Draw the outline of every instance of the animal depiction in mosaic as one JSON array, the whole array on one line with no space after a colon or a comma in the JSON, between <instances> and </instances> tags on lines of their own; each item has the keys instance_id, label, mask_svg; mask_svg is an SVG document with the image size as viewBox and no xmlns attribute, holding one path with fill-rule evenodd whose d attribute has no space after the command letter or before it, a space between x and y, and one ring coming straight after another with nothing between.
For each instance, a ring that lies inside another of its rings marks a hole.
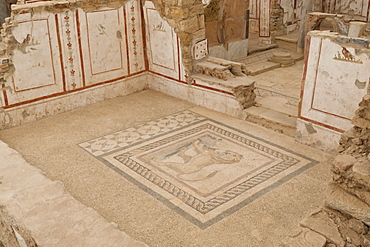
<instances>
[{"instance_id":1,"label":"animal depiction in mosaic","mask_svg":"<svg viewBox=\"0 0 370 247\"><path fill-rule=\"evenodd\" d=\"M167 155L164 159L160 160L157 158L150 159L152 164L158 166L165 166L177 172L177 177L183 180L190 181L200 181L208 179L216 175L220 170L216 170L208 173L200 173L192 179L188 179L183 176L196 174L205 168L216 164L220 164L224 165L233 164L240 162L243 156L233 151L218 147L224 144L222 140L215 140L215 138L209 136L205 136L187 144L181 147L173 153ZM172 159L176 156L177 160Z\"/></svg>"}]
</instances>

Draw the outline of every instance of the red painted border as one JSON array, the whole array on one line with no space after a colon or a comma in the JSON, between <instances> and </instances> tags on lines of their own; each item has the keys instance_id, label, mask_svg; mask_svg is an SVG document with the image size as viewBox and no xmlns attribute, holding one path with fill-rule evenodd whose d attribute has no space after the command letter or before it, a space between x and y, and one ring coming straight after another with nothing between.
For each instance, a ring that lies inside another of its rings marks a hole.
<instances>
[{"instance_id":1,"label":"red painted border","mask_svg":"<svg viewBox=\"0 0 370 247\"><path fill-rule=\"evenodd\" d=\"M5 107L2 108L5 108L8 104L9 106L9 103L7 93L5 89L4 88L5 88L5 84L2 84L2 89L3 89L2 92L3 90L4 101Z\"/></svg>"},{"instance_id":2,"label":"red painted border","mask_svg":"<svg viewBox=\"0 0 370 247\"><path fill-rule=\"evenodd\" d=\"M78 40L79 54L80 58L81 72L82 86L83 88L86 87L86 80L84 66L84 61L82 53L83 52L82 48L81 33L81 25L80 23L79 12L77 8L76 13L76 20L77 32Z\"/></svg>"},{"instance_id":3,"label":"red painted border","mask_svg":"<svg viewBox=\"0 0 370 247\"><path fill-rule=\"evenodd\" d=\"M178 36L176 40L177 42L177 47L178 63L178 72L179 76L178 79L181 80L181 61L180 50L180 46L179 39Z\"/></svg>"},{"instance_id":4,"label":"red painted border","mask_svg":"<svg viewBox=\"0 0 370 247\"><path fill-rule=\"evenodd\" d=\"M68 91L57 93L50 95L45 96L29 100L17 103L3 107L5 109L7 109L23 105L39 101L64 95L84 90L90 88L105 84L111 83L116 81L129 78L147 72L145 71L141 71L136 73L135 73L128 76L124 76L117 78L94 84L87 86L83 88L80 88Z\"/></svg>"},{"instance_id":5,"label":"red painted border","mask_svg":"<svg viewBox=\"0 0 370 247\"><path fill-rule=\"evenodd\" d=\"M86 25L87 35L87 39L89 55L90 63L90 72L91 76L97 75L105 73L114 71L121 70L123 69L123 65L122 46L122 41L118 42L121 44L119 46L120 52L119 52L121 64L120 67L105 71L104 71L93 73L92 63L91 56L91 47L90 42L89 27L88 14L96 13L100 12L117 11L118 21L120 20L119 15L120 14L118 9L107 9L105 10L101 10L90 12L85 12ZM118 23L118 27L120 24L122 23Z\"/></svg>"},{"instance_id":6,"label":"red painted border","mask_svg":"<svg viewBox=\"0 0 370 247\"><path fill-rule=\"evenodd\" d=\"M55 68L53 54L52 44L50 34L50 30L49 19L45 18L46 19L40 19L30 20L18 22L18 24L31 22L42 21L46 21L48 33L49 45L50 50L51 66L52 66L54 82L50 84L44 85L39 86L25 89L19 90L16 89L15 80L14 81L14 76L12 76L12 82L14 90L14 92L22 92L37 89L50 86L56 85L57 83ZM58 29L58 26L56 26L56 29ZM59 54L60 56L62 55L60 54ZM60 50L60 47L59 48Z\"/></svg>"},{"instance_id":7,"label":"red painted border","mask_svg":"<svg viewBox=\"0 0 370 247\"><path fill-rule=\"evenodd\" d=\"M193 84L190 85L193 86L206 89L212 91L221 93L234 96L234 94L233 93L222 90L215 88L209 87L204 85L196 84L195 80L194 82L193 80ZM167 79L169 79L175 82L176 82L188 85L188 83L187 82L176 79L173 78L153 71L148 71L151 73L158 76L163 77Z\"/></svg>"},{"instance_id":8,"label":"red painted border","mask_svg":"<svg viewBox=\"0 0 370 247\"><path fill-rule=\"evenodd\" d=\"M173 59L174 63L173 68L167 67L163 65L155 63L153 57L153 51L151 48L151 54L150 52L152 64L169 70L176 71L176 63L175 50L173 50ZM157 13L159 12L156 9L152 8L146 8L146 10L148 21L148 25L149 23L149 14L148 10L153 10ZM172 40L174 40L174 35L172 30L171 29ZM148 30L147 34L150 40L150 33Z\"/></svg>"},{"instance_id":9,"label":"red painted border","mask_svg":"<svg viewBox=\"0 0 370 247\"><path fill-rule=\"evenodd\" d=\"M125 35L126 47L127 66L127 72L129 75L131 74L130 61L129 47L128 42L128 30L127 15L126 8L125 6L122 10L124 18L124 23L123 21Z\"/></svg>"},{"instance_id":10,"label":"red painted border","mask_svg":"<svg viewBox=\"0 0 370 247\"><path fill-rule=\"evenodd\" d=\"M146 34L147 33L145 21L144 10L144 6L145 8L143 1L139 1L139 6L141 19L142 35L143 48L144 52L144 60L145 70L148 71L149 71L149 61L147 51Z\"/></svg>"},{"instance_id":11,"label":"red painted border","mask_svg":"<svg viewBox=\"0 0 370 247\"><path fill-rule=\"evenodd\" d=\"M62 47L59 23L58 15L56 13L55 15L56 26L57 36L58 44L60 56L60 63L62 76L63 90L63 91L67 91L66 86L66 78L64 68L64 63Z\"/></svg>"},{"instance_id":12,"label":"red painted border","mask_svg":"<svg viewBox=\"0 0 370 247\"><path fill-rule=\"evenodd\" d=\"M323 43L323 39L321 39L320 44L319 54L317 63L316 71L316 75L314 84L314 88L313 90L311 104L310 109L320 112L330 115L347 120L351 121L352 120L343 116L337 115L323 110L316 108L312 105L314 105L315 96L317 81L319 75L318 71L320 64L321 58L321 54Z\"/></svg>"},{"instance_id":13,"label":"red painted border","mask_svg":"<svg viewBox=\"0 0 370 247\"><path fill-rule=\"evenodd\" d=\"M193 86L206 89L212 91L221 93L233 96L236 96L233 93L225 91L220 89L214 88L207 86L199 84L198 85L195 81L192 85Z\"/></svg>"},{"instance_id":14,"label":"red painted border","mask_svg":"<svg viewBox=\"0 0 370 247\"><path fill-rule=\"evenodd\" d=\"M309 122L314 123L312 124L318 125L322 127L324 127L331 130L341 133L344 133L345 131L338 128L332 127L334 126L327 125L323 123L317 121L304 117L299 117L299 119Z\"/></svg>"},{"instance_id":15,"label":"red painted border","mask_svg":"<svg viewBox=\"0 0 370 247\"><path fill-rule=\"evenodd\" d=\"M308 67L309 53L311 46L311 37L308 36L306 40L305 58L304 65L304 69L301 87L300 101L298 107L298 118L303 120L326 128L340 133L344 133L345 131L341 129L322 123L302 116L302 103L304 96L305 92L304 91ZM315 110L317 109L312 109L312 105L310 109ZM328 114L334 116L336 116L332 114ZM320 48L321 50L321 45Z\"/></svg>"},{"instance_id":16,"label":"red painted border","mask_svg":"<svg viewBox=\"0 0 370 247\"><path fill-rule=\"evenodd\" d=\"M168 79L184 84L188 84L187 82L179 80L175 78L169 77L171 76L164 75L154 71L147 71L155 75L166 78L167 79Z\"/></svg>"}]
</instances>

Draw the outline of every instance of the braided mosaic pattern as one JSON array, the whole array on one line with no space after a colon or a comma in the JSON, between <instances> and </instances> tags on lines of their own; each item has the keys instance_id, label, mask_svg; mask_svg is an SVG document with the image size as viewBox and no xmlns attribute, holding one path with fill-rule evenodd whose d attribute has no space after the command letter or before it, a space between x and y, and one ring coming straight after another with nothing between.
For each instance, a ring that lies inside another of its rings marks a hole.
<instances>
[{"instance_id":1,"label":"braided mosaic pattern","mask_svg":"<svg viewBox=\"0 0 370 247\"><path fill-rule=\"evenodd\" d=\"M205 214L224 204L242 194L275 176L289 168L300 162L301 161L261 144L239 135L223 129L208 123L202 125L195 128L155 142L150 144L114 157L118 161L138 174L162 189L166 191L182 201L192 208L201 213ZM276 157L282 160L281 162L267 169L219 195L205 202L204 202L183 190L174 185L170 182L164 179L151 170L131 159L130 157L137 155L150 150L172 142L184 137L191 135L206 129L211 130L222 135L244 144L252 148L257 149L263 152Z\"/></svg>"}]
</instances>

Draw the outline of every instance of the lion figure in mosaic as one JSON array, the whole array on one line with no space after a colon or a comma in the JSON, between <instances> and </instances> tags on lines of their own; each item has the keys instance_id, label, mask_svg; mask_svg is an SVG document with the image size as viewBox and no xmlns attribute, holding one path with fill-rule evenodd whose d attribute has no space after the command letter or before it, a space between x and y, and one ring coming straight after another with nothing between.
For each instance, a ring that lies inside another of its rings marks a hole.
<instances>
[{"instance_id":1,"label":"lion figure in mosaic","mask_svg":"<svg viewBox=\"0 0 370 247\"><path fill-rule=\"evenodd\" d=\"M174 170L178 173L177 177L185 180L181 175L189 174L193 174L198 172L204 168L216 164L233 164L238 162L242 160L242 155L239 154L230 150L216 148L210 147L199 139L197 139L189 145L182 147L176 154L177 156L182 158L184 162L173 162L164 160L160 161L156 158L151 159L151 163L158 166L165 166ZM212 177L218 173L217 170L205 176L197 179L193 179L192 181L197 181L206 179ZM191 145L194 147L196 154L192 155L185 154Z\"/></svg>"}]
</instances>

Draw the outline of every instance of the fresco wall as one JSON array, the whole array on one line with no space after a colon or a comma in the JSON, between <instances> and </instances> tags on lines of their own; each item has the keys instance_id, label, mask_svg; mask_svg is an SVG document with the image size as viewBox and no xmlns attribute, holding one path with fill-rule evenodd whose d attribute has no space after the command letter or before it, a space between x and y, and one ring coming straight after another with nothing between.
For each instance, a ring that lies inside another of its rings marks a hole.
<instances>
[{"instance_id":1,"label":"fresco wall","mask_svg":"<svg viewBox=\"0 0 370 247\"><path fill-rule=\"evenodd\" d=\"M3 40L8 41L8 46L5 53L2 57L2 61L9 59L9 66L1 69L9 71L3 75L2 90L0 94L0 105L3 109L0 118L1 127L15 125L51 115L105 99L127 94L142 90L146 87L146 81L138 78L146 76L147 69L145 59L141 9L139 1L132 0L116 8L102 7L92 10L86 11L82 8L66 9L57 12L42 10L36 10L31 6L39 6L44 3L14 6L20 9L7 24Z\"/></svg>"},{"instance_id":2,"label":"fresco wall","mask_svg":"<svg viewBox=\"0 0 370 247\"><path fill-rule=\"evenodd\" d=\"M182 58L180 39L174 30L156 9L152 1L131 0L112 2L98 6L92 5L88 2L75 2L83 7L69 6L70 2L41 1L27 4L13 6L13 17L9 19L3 32L4 47L0 47L0 129L32 121L106 99L125 95L150 88L216 110L235 116L240 114L242 109L231 89L221 90L213 85L212 81L206 82L188 78ZM203 38L191 45L190 53L194 59L205 56L207 52L207 41ZM202 101L197 97L202 94Z\"/></svg>"},{"instance_id":3,"label":"fresco wall","mask_svg":"<svg viewBox=\"0 0 370 247\"><path fill-rule=\"evenodd\" d=\"M298 141L321 148L325 148L329 151L334 151L338 146L340 136L344 131L348 130L352 127L351 120L355 115L356 110L362 98L366 93L369 85L370 71L370 58L369 39L363 38L352 38L334 33L315 31L311 31L308 35L305 66L302 88L301 101L296 137Z\"/></svg>"},{"instance_id":4,"label":"fresco wall","mask_svg":"<svg viewBox=\"0 0 370 247\"><path fill-rule=\"evenodd\" d=\"M347 14L351 16L356 20L366 21L369 22L370 20L370 1L368 0L345 1L343 0L320 0L320 2L316 4L316 8L318 8L314 11L320 11L324 12L329 13Z\"/></svg>"}]
</instances>

